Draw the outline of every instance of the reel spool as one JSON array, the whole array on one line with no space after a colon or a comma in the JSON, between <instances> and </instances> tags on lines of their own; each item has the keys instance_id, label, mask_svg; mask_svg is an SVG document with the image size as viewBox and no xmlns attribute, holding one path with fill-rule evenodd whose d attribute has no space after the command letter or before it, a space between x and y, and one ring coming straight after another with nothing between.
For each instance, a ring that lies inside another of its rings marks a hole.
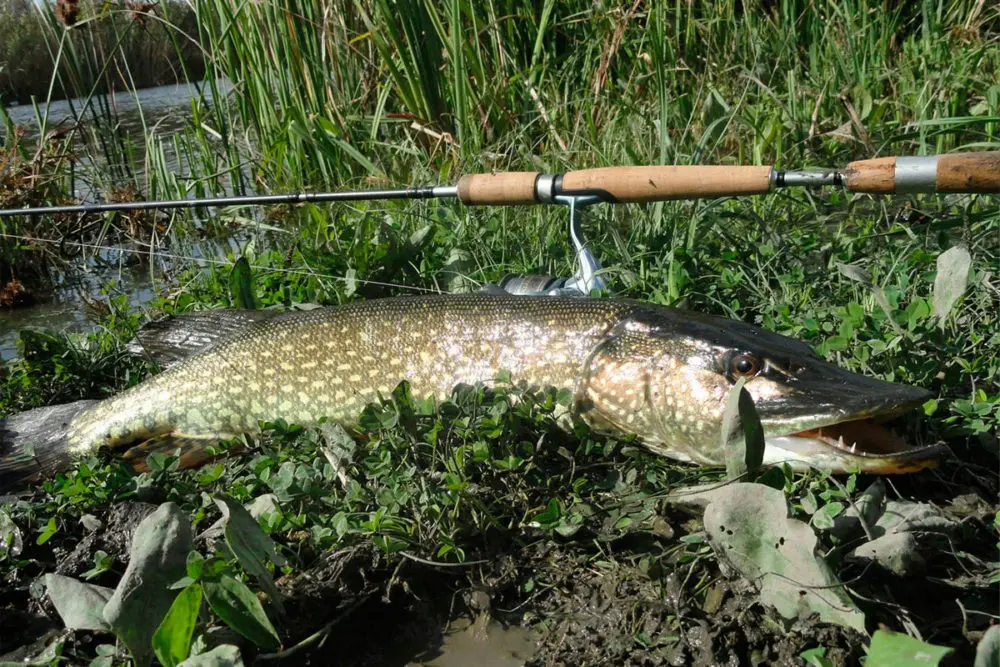
<instances>
[{"instance_id":1,"label":"reel spool","mask_svg":"<svg viewBox=\"0 0 1000 667\"><path fill-rule=\"evenodd\" d=\"M592 290L605 288L605 283L598 274L602 268L601 264L586 245L586 241L582 233L578 210L601 201L600 197L589 195L583 196L556 196L553 201L569 206L569 240L576 252L578 263L577 272L571 277L560 278L534 274L523 275L509 274L503 277L498 285L489 284L482 290L489 293L537 296L589 296Z\"/></svg>"}]
</instances>

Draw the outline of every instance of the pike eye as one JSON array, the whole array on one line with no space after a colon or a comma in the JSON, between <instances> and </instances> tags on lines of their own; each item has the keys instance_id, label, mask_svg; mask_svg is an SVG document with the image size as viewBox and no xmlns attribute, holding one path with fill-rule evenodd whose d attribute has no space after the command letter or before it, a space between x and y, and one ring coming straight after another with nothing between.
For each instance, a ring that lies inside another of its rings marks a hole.
<instances>
[{"instance_id":1,"label":"pike eye","mask_svg":"<svg viewBox=\"0 0 1000 667\"><path fill-rule=\"evenodd\" d=\"M731 359L729 369L733 380L743 377L752 377L758 374L762 367L761 359L751 354L744 353L735 356Z\"/></svg>"}]
</instances>

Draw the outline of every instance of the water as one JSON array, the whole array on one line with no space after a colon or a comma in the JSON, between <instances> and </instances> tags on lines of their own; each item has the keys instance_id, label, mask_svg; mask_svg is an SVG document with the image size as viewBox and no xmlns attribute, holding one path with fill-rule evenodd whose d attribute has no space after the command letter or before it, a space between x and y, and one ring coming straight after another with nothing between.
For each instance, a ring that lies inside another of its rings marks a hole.
<instances>
[{"instance_id":1,"label":"water","mask_svg":"<svg viewBox=\"0 0 1000 667\"><path fill-rule=\"evenodd\" d=\"M188 111L192 99L199 97L199 88L206 102L212 103L211 89L207 83L193 84L184 83L160 86L131 92L120 92L106 98L117 116L122 127L134 136L141 137L145 129L143 122L150 128L155 126L160 135L167 135L182 128L188 118ZM72 108L79 113L83 105L83 99L53 101L46 107L43 102L38 102L38 112L46 122L48 130L71 126L73 119ZM7 112L14 124L27 130L25 137L30 144L39 137L39 128L35 108L30 104L7 106ZM233 87L228 81L221 79L216 82L221 93L228 93ZM5 132L4 128L0 127L0 132Z\"/></svg>"},{"instance_id":2,"label":"water","mask_svg":"<svg viewBox=\"0 0 1000 667\"><path fill-rule=\"evenodd\" d=\"M49 297L30 306L11 310L0 309L0 360L8 360L17 356L17 343L22 329L44 329L68 333L84 333L95 330L96 324L87 316L85 294L95 300L103 300L123 293L128 295L129 304L134 307L142 306L156 297L163 280L147 267L128 266L123 261L117 268L107 267L75 274L66 278ZM108 295L101 294L106 287Z\"/></svg>"},{"instance_id":3,"label":"water","mask_svg":"<svg viewBox=\"0 0 1000 667\"><path fill-rule=\"evenodd\" d=\"M21 328L41 328L65 332L87 332L95 328L87 314L85 295L95 299L107 299L100 291L110 285L110 295L126 293L131 306L138 307L152 300L167 282L168 262L159 260L141 267L129 261L129 254L110 248L101 251L82 270L61 277L56 289L34 305L13 310L0 310L0 359L6 360L16 356L16 344ZM211 89L205 84L179 84L142 89L134 93L124 92L107 97L122 126L135 145L135 172L141 173L146 128L153 128L162 137L183 129L189 117L191 100L199 95L199 87L204 99L211 103ZM42 116L47 130L72 127L73 109L79 112L83 103L80 99L55 101L36 110L31 104L8 107L7 112L14 124L25 130L24 141L29 146L37 142L40 135L38 115ZM226 248L224 243L216 247L186 248L184 253L203 257L221 256ZM75 187L77 198L93 201L97 196L81 177ZM167 152L167 166L179 172L185 167L176 155ZM84 155L85 135L81 132L76 135L75 148L79 155ZM81 156L79 174L96 166ZM221 79L217 84L220 92L228 93L233 86ZM0 124L0 138L6 131Z\"/></svg>"},{"instance_id":4,"label":"water","mask_svg":"<svg viewBox=\"0 0 1000 667\"><path fill-rule=\"evenodd\" d=\"M190 117L191 100L200 96L209 104L213 102L211 87L206 83L195 84L174 84L142 89L135 92L121 92L105 97L117 121L121 134L131 139L134 159L133 172L142 175L145 155L145 137L148 130L162 137L167 137L183 128ZM7 112L12 122L25 131L23 142L30 147L38 141L41 131L39 120L44 124L46 133L73 128L74 112L81 115L82 123L74 135L74 150L78 156L78 178L74 183L74 196L85 201L92 201L100 197L99 189L91 186L86 177L87 172L102 168L100 155L93 159L86 146L88 127L93 121L90 113L82 113L84 99L54 101L47 106L39 101L37 109L31 104L6 107ZM172 150L166 150L166 167L179 173L185 170L181 160ZM228 94L232 89L232 83L221 78L215 82L221 94ZM5 138L6 129L0 123L0 144Z\"/></svg>"}]
</instances>

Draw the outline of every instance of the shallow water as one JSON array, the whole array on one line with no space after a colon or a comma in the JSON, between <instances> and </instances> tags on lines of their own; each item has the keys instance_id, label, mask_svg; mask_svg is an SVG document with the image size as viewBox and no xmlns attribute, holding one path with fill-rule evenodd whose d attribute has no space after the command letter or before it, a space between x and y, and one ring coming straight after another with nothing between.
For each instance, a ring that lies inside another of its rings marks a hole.
<instances>
[{"instance_id":1,"label":"shallow water","mask_svg":"<svg viewBox=\"0 0 1000 667\"><path fill-rule=\"evenodd\" d=\"M165 282L161 275L171 267L166 261L160 259L152 273L148 265L140 267L128 262L128 255L113 248L100 251L97 261L89 262L87 268L62 277L55 289L37 299L33 305L12 310L0 309L0 361L16 357L16 343L22 328L42 328L65 332L87 332L96 328L87 316L85 295L94 299L106 299L101 290L110 286L110 295L127 294L130 305L140 306L152 300ZM144 137L147 129L153 129L164 137L182 128L188 119L191 101L201 93L206 102L212 102L211 88L205 83L168 85L115 94L107 98L125 132L134 141L134 172L141 173L144 166ZM74 111L80 113L82 99L56 101L48 104L10 106L6 110L12 122L24 130L23 141L29 146L36 142L44 127L48 130L71 127ZM93 201L98 197L83 177L74 182L75 195L80 199ZM81 131L76 138L81 174L94 166L84 151L85 135ZM198 257L217 254L219 247L185 249L183 254ZM165 151L167 167L182 171L180 160L172 151ZM228 81L220 80L217 84L221 93L228 93L232 87ZM5 127L0 123L0 143L4 140Z\"/></svg>"},{"instance_id":2,"label":"shallow water","mask_svg":"<svg viewBox=\"0 0 1000 667\"><path fill-rule=\"evenodd\" d=\"M131 170L141 177L145 168L145 138L150 132L167 138L182 128L189 118L191 101L200 95L208 104L213 101L211 88L207 83L166 85L129 92L120 92L105 97L117 124L120 136L127 137L131 145ZM91 114L83 111L84 99L57 100L50 103L24 104L5 108L11 121L24 132L22 140L26 146L34 146L42 133L72 129L75 116L81 118L81 125L75 130L73 148L77 156L77 168L72 188L76 197L85 201L94 201L101 198L101 188L92 186L87 175L105 167L102 150L88 149L87 144L94 120ZM167 145L164 151L165 163L168 169L178 172L185 171L182 159ZM228 93L233 87L227 80L216 81L220 93ZM0 122L0 145L5 140L6 127Z\"/></svg>"},{"instance_id":3,"label":"shallow water","mask_svg":"<svg viewBox=\"0 0 1000 667\"><path fill-rule=\"evenodd\" d=\"M537 637L528 630L518 626L504 626L497 622L482 618L474 621L466 618L459 618L451 623L439 646L432 650L423 652L407 663L406 667L464 667L470 665L481 667L521 667L536 653Z\"/></svg>"},{"instance_id":4,"label":"shallow water","mask_svg":"<svg viewBox=\"0 0 1000 667\"><path fill-rule=\"evenodd\" d=\"M188 118L187 110L192 99L198 97L200 90L206 102L212 103L212 89L205 83L195 84L184 83L141 89L135 92L120 92L106 97L123 128L136 136L141 137L146 128L156 128L160 134L167 135L181 128ZM7 111L13 123L26 130L25 140L30 143L38 138L40 131L39 118L44 122L48 130L68 126L74 118L73 111L79 112L83 104L81 99L53 101L46 106L43 101L38 101L37 108L30 104L8 106ZM217 84L221 92L228 93L233 87L228 81L218 80ZM0 125L0 140L4 137L5 129Z\"/></svg>"},{"instance_id":5,"label":"shallow water","mask_svg":"<svg viewBox=\"0 0 1000 667\"><path fill-rule=\"evenodd\" d=\"M148 267L127 266L123 263L118 267L104 267L86 272L80 272L68 278L51 293L30 306L13 309L0 309L0 360L7 360L17 356L17 343L22 329L44 329L67 333L83 333L92 331L97 327L87 315L86 301L80 294L85 294L95 300L102 300L125 293L131 306L140 306L157 297L157 283L162 284L163 280L155 280ZM108 288L108 295L101 294L104 288Z\"/></svg>"}]
</instances>

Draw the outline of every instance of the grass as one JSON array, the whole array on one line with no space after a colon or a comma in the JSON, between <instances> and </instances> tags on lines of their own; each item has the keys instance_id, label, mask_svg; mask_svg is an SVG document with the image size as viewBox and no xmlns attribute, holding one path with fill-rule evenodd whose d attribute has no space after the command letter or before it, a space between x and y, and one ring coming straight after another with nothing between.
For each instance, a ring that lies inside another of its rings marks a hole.
<instances>
[{"instance_id":1,"label":"grass","mask_svg":"<svg viewBox=\"0 0 1000 667\"><path fill-rule=\"evenodd\" d=\"M222 104L193 100L189 130L167 138L148 128L145 170L124 179L150 198L453 181L462 173L500 169L561 170L595 165L697 163L839 166L855 158L1000 148L1000 14L992 4L971 1L903 3L864 0L631 4L404 1L269 3L196 0L209 81L229 77L236 91ZM361 584L301 593L333 554L364 554L356 566L383 596L434 600L424 612L447 617L434 593L488 586L494 609L520 609L508 618L555 630L607 581L623 590L607 619L576 620L575 636L604 636L603 654L572 640L545 655L573 663L665 660L697 640L701 623L713 628L716 661L741 647L771 659L821 646L836 665L859 660L867 640L806 625L781 633L721 574L699 524L664 503L666 490L721 475L657 460L631 446L553 428L556 394L526 396L511 387L492 394L470 389L434 411L399 394L365 411L358 441L278 423L247 455L195 472L175 472L168 457L140 477L107 460L87 460L8 509L32 547L1 564L15 600L27 606L27 583L87 538L78 519L89 513L107 517L120 500L177 501L202 529L219 516L208 496L226 492L242 502L273 493L278 507L261 521L287 560L288 617L266 607L290 645L322 627L335 607L372 594ZM871 481L773 473L768 482L786 491L796 516L812 521L835 566L875 621L971 656L972 641L995 618L997 437L1000 421L1000 218L994 197L932 196L887 199L797 190L762 197L591 209L584 224L616 294L744 319L805 340L845 368L932 390L923 438L946 440L958 458L942 470L894 480L892 494L956 507L963 494L985 498L986 510L968 510L960 532L927 556L927 581L919 583L852 566L836 534L820 527ZM335 303L408 291L374 283L433 289L471 288L511 272L573 273L563 209L470 209L448 203L392 203L280 208L259 219L231 210L208 222L177 215L164 220L172 254L183 254L186 240L236 224L235 243L255 267L253 287L259 304ZM4 367L0 401L6 412L120 391L149 371L121 353L141 316L113 303L100 331L86 338L26 337L23 359ZM160 312L232 305L228 270L178 262ZM938 256L958 244L970 249L973 266L965 296L941 325L930 314ZM57 198L60 189L31 191L22 179L0 187L0 200ZM362 606L344 616L345 642L385 608ZM83 149L93 165L112 162L102 155L115 134L105 127ZM112 586L123 570L119 552L109 566L104 556L94 582ZM875 290L837 267L845 264L865 269L889 305L884 309ZM92 644L68 642L63 649L77 659L94 657ZM59 163L37 187L65 184L67 167ZM415 560L456 564L489 561L457 568L423 567ZM30 619L14 614L0 628L22 628ZM179 174L166 168L171 153L184 157ZM200 629L223 623L213 614Z\"/></svg>"}]
</instances>

